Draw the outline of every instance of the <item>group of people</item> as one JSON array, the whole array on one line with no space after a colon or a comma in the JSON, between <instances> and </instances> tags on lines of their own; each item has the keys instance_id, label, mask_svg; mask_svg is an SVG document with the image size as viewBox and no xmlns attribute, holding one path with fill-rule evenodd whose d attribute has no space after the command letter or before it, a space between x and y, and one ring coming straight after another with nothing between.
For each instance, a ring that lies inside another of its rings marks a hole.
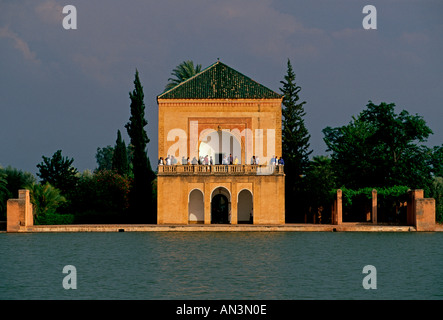
<instances>
[{"instance_id":1,"label":"group of people","mask_svg":"<svg viewBox=\"0 0 443 320\"><path fill-rule=\"evenodd\" d=\"M225 165L236 165L241 164L241 161L239 161L237 156L233 157L231 153L227 158L225 154L222 159L222 164Z\"/></svg>"},{"instance_id":2,"label":"group of people","mask_svg":"<svg viewBox=\"0 0 443 320\"><path fill-rule=\"evenodd\" d=\"M213 165L214 163L212 157L212 155L209 159L208 156L204 157L201 156L198 160L194 157L192 161L191 161L189 157L185 158L186 157L182 157L181 165L185 165ZM176 158L172 155L168 155L165 159L161 156L158 161L158 165L175 165L179 164L177 158Z\"/></svg>"},{"instance_id":3,"label":"group of people","mask_svg":"<svg viewBox=\"0 0 443 320\"><path fill-rule=\"evenodd\" d=\"M168 155L165 160L163 157L161 157L159 158L158 165L176 165L178 163L177 159L173 156Z\"/></svg>"},{"instance_id":4,"label":"group of people","mask_svg":"<svg viewBox=\"0 0 443 320\"><path fill-rule=\"evenodd\" d=\"M284 161L282 157L278 158L277 156L271 158L270 163L272 165L284 165Z\"/></svg>"},{"instance_id":5,"label":"group of people","mask_svg":"<svg viewBox=\"0 0 443 320\"><path fill-rule=\"evenodd\" d=\"M284 161L282 157L278 158L277 156L273 156L270 160L270 165L284 165ZM259 159L259 157L253 156L251 160L251 165L258 165L260 164Z\"/></svg>"},{"instance_id":6,"label":"group of people","mask_svg":"<svg viewBox=\"0 0 443 320\"><path fill-rule=\"evenodd\" d=\"M206 157L200 156L198 160L195 156L191 162L189 157L182 157L181 165L214 165L214 161L211 155L209 158L207 154ZM159 158L158 165L177 165L179 160L172 155L168 155L165 160L162 156ZM222 165L236 165L241 164L241 162L236 155L234 158L231 153L228 158L225 154L222 159ZM270 165L284 165L284 161L282 157L278 158L277 156L273 156L270 161ZM259 157L254 155L251 159L251 165L259 165L260 163Z\"/></svg>"}]
</instances>

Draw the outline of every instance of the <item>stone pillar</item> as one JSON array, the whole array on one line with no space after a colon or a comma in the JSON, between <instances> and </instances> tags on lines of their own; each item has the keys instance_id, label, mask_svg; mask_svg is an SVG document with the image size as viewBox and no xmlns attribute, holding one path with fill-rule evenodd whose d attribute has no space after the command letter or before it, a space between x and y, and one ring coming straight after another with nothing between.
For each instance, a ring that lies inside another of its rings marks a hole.
<instances>
[{"instance_id":1,"label":"stone pillar","mask_svg":"<svg viewBox=\"0 0 443 320\"><path fill-rule=\"evenodd\" d=\"M412 190L408 192L407 217L407 224L415 226L417 231L435 231L435 199L429 198L423 198L424 194L423 190L419 189L417 190Z\"/></svg>"},{"instance_id":2,"label":"stone pillar","mask_svg":"<svg viewBox=\"0 0 443 320\"><path fill-rule=\"evenodd\" d=\"M235 225L238 224L238 196L236 193L232 192L231 201L231 207L230 205L231 213L231 224Z\"/></svg>"},{"instance_id":3,"label":"stone pillar","mask_svg":"<svg viewBox=\"0 0 443 320\"><path fill-rule=\"evenodd\" d=\"M331 206L331 222L332 224L336 224L335 222L335 218L336 204L336 200L334 200L334 202ZM305 215L305 221L306 219L306 213Z\"/></svg>"},{"instance_id":4,"label":"stone pillar","mask_svg":"<svg viewBox=\"0 0 443 320\"><path fill-rule=\"evenodd\" d=\"M337 193L336 200L334 201L333 220L333 224L337 225L342 224L342 190L338 188Z\"/></svg>"},{"instance_id":5,"label":"stone pillar","mask_svg":"<svg viewBox=\"0 0 443 320\"><path fill-rule=\"evenodd\" d=\"M205 183L204 188L204 224L211 224L211 200L212 193L211 195L210 185L207 183Z\"/></svg>"},{"instance_id":6,"label":"stone pillar","mask_svg":"<svg viewBox=\"0 0 443 320\"><path fill-rule=\"evenodd\" d=\"M416 200L424 197L424 192L421 188L417 190L412 190L408 191L407 215L407 224L410 225L416 225Z\"/></svg>"},{"instance_id":7,"label":"stone pillar","mask_svg":"<svg viewBox=\"0 0 443 320\"><path fill-rule=\"evenodd\" d=\"M431 198L420 198L416 199L416 203L415 212L416 221L415 225L417 231L435 231L435 199Z\"/></svg>"},{"instance_id":8,"label":"stone pillar","mask_svg":"<svg viewBox=\"0 0 443 320\"><path fill-rule=\"evenodd\" d=\"M372 220L373 224L377 224L377 192L374 188L372 191Z\"/></svg>"},{"instance_id":9,"label":"stone pillar","mask_svg":"<svg viewBox=\"0 0 443 320\"><path fill-rule=\"evenodd\" d=\"M33 206L30 201L30 195L29 190L19 190L19 195L18 199L9 199L7 202L7 232L18 232L22 227L33 226Z\"/></svg>"}]
</instances>

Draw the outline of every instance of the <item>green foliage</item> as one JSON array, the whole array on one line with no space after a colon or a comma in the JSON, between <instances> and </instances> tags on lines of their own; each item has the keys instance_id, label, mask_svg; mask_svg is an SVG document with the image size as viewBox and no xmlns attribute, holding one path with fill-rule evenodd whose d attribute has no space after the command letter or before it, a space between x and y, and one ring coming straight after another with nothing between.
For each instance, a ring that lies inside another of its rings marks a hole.
<instances>
[{"instance_id":1,"label":"green foliage","mask_svg":"<svg viewBox=\"0 0 443 320\"><path fill-rule=\"evenodd\" d=\"M147 124L145 117L145 109L143 88L140 82L138 71L136 71L134 83L135 89L129 93L131 101L130 107L131 115L129 121L125 126L131 140L130 143L133 147L133 156L132 163L134 179L131 192L131 207L133 212L139 215L143 214L140 218L152 223L156 220L154 210L151 199L152 191L152 181L155 177L150 164L146 149L149 139L144 128ZM148 210L148 215L144 214Z\"/></svg>"},{"instance_id":2,"label":"green foliage","mask_svg":"<svg viewBox=\"0 0 443 320\"><path fill-rule=\"evenodd\" d=\"M360 198L363 197L368 200L372 199L372 191L375 189L377 192L377 197L378 201L392 201L406 201L407 193L410 188L406 186L393 186L391 187L385 187L377 188L367 187L359 189L351 189L343 187L341 188L343 197L342 200L343 206L352 206L356 198ZM329 192L334 195L336 194L336 189L334 189Z\"/></svg>"},{"instance_id":3,"label":"green foliage","mask_svg":"<svg viewBox=\"0 0 443 320\"><path fill-rule=\"evenodd\" d=\"M38 219L35 224L38 225L64 225L73 224L74 222L74 215L72 214L65 214L51 213L47 213L47 214L43 216Z\"/></svg>"},{"instance_id":4,"label":"green foliage","mask_svg":"<svg viewBox=\"0 0 443 320\"><path fill-rule=\"evenodd\" d=\"M95 186L96 194L95 192L96 204L102 211L109 212L123 212L129 208L130 180L119 174L113 171L104 170L99 172L94 175L91 182Z\"/></svg>"},{"instance_id":5,"label":"green foliage","mask_svg":"<svg viewBox=\"0 0 443 320\"><path fill-rule=\"evenodd\" d=\"M395 222L406 223L406 208L404 205L407 201L409 187L405 186L392 186L390 187L377 187L379 188L366 187L358 189L351 189L344 187L340 188L342 191L342 201L344 217L343 221L350 222L365 221L365 214L372 209L372 190L377 190L378 222ZM336 189L331 189L330 196L336 196Z\"/></svg>"},{"instance_id":6,"label":"green foliage","mask_svg":"<svg viewBox=\"0 0 443 320\"><path fill-rule=\"evenodd\" d=\"M42 156L43 162L37 165L40 172L36 174L40 177L43 184L48 183L56 188L61 190L64 195L68 194L76 185L78 179L76 175L78 173L77 169L72 166L74 159L70 159L67 157L63 157L61 153L63 151L59 150L54 153L53 158Z\"/></svg>"},{"instance_id":7,"label":"green foliage","mask_svg":"<svg viewBox=\"0 0 443 320\"><path fill-rule=\"evenodd\" d=\"M113 156L112 161L112 170L115 170L118 174L123 175L128 175L129 173L129 169L128 158L127 149L125 143L122 138L120 130L118 130L117 138Z\"/></svg>"},{"instance_id":8,"label":"green foliage","mask_svg":"<svg viewBox=\"0 0 443 320\"><path fill-rule=\"evenodd\" d=\"M304 124L304 117L306 114L303 107L306 101L300 101L299 94L301 87L296 85L295 80L296 75L293 70L290 60L288 58L287 67L287 73L284 78L286 80L281 82L284 86L280 90L284 96L282 103L283 104L282 111L282 135L283 157L285 161L285 168L292 167L294 175L297 176L303 174L309 162L308 156L313 152L309 149L310 145L309 143L310 135Z\"/></svg>"},{"instance_id":9,"label":"green foliage","mask_svg":"<svg viewBox=\"0 0 443 320\"><path fill-rule=\"evenodd\" d=\"M443 177L443 145L440 146L435 146L432 151L431 160L432 171L435 177Z\"/></svg>"},{"instance_id":10,"label":"green foliage","mask_svg":"<svg viewBox=\"0 0 443 320\"><path fill-rule=\"evenodd\" d=\"M305 126L304 121L305 112L303 107L306 102L300 100L299 94L302 87L296 85L295 78L296 76L293 70L290 60L288 58L287 65L287 73L284 77L284 81L281 81L282 87L280 90L284 96L282 103L282 156L285 162L285 168L286 180L285 184L286 194L286 206L288 214L287 221L296 220L295 214L299 211L300 203L305 202L306 198L306 183L301 177L305 174L309 163L309 155L313 152L309 149L310 145L309 142L310 136Z\"/></svg>"},{"instance_id":11,"label":"green foliage","mask_svg":"<svg viewBox=\"0 0 443 320\"><path fill-rule=\"evenodd\" d=\"M6 210L7 200L13 198L18 198L18 190L23 188L28 185L35 183L36 179L33 174L8 166L9 167L3 168L0 167L0 220L6 220Z\"/></svg>"},{"instance_id":12,"label":"green foliage","mask_svg":"<svg viewBox=\"0 0 443 320\"><path fill-rule=\"evenodd\" d=\"M327 206L331 204L334 196L331 191L335 186L335 173L333 170L330 157L324 156L314 156L309 164L306 175L303 179L305 179L307 192L307 198L309 201L309 205L315 208L322 206Z\"/></svg>"},{"instance_id":13,"label":"green foliage","mask_svg":"<svg viewBox=\"0 0 443 320\"><path fill-rule=\"evenodd\" d=\"M79 178L78 185L73 195L69 209L75 216L75 223L123 223L127 221L126 213L129 207L129 195L131 183L131 179L126 176L122 176L111 170L103 170L95 172L93 175L87 174L82 174Z\"/></svg>"},{"instance_id":14,"label":"green foliage","mask_svg":"<svg viewBox=\"0 0 443 320\"><path fill-rule=\"evenodd\" d=\"M443 223L443 177L434 177L429 189L429 197L434 198L436 202L436 221L440 223Z\"/></svg>"},{"instance_id":15,"label":"green foliage","mask_svg":"<svg viewBox=\"0 0 443 320\"><path fill-rule=\"evenodd\" d=\"M6 220L6 207L7 201L9 197L9 192L7 186L6 174L5 174L0 171L0 221L5 220Z\"/></svg>"},{"instance_id":16,"label":"green foliage","mask_svg":"<svg viewBox=\"0 0 443 320\"><path fill-rule=\"evenodd\" d=\"M165 91L171 89L182 82L190 78L200 72L201 72L202 66L198 64L194 66L194 65L193 61L189 60L185 61L184 61L175 68L171 74L171 75L175 77L176 78L170 78L169 77L168 82L165 88Z\"/></svg>"},{"instance_id":17,"label":"green foliage","mask_svg":"<svg viewBox=\"0 0 443 320\"><path fill-rule=\"evenodd\" d=\"M0 168L0 173L3 173L6 177L7 184L7 188L9 192L9 198L18 198L18 190L22 189L26 186L37 182L35 177L32 173L26 172L9 166L5 168Z\"/></svg>"},{"instance_id":18,"label":"green foliage","mask_svg":"<svg viewBox=\"0 0 443 320\"><path fill-rule=\"evenodd\" d=\"M97 170L111 170L112 168L112 164L114 152L114 148L109 145L103 148L97 148L97 151L95 156L97 164L98 165Z\"/></svg>"},{"instance_id":19,"label":"green foliage","mask_svg":"<svg viewBox=\"0 0 443 320\"><path fill-rule=\"evenodd\" d=\"M423 188L429 183L431 176L431 170L429 166L430 149L419 144L426 141L432 132L423 119L417 115L411 115L406 111L401 111L398 115L394 111L395 104L382 103L377 106L370 101L366 109L361 112L357 118L353 117L351 122L345 126L334 128L328 127L323 130L325 142L331 154L332 161L337 175L339 185L343 185L349 188L357 189L369 185L376 187L386 187L398 185L407 185L413 188Z\"/></svg>"},{"instance_id":20,"label":"green foliage","mask_svg":"<svg viewBox=\"0 0 443 320\"><path fill-rule=\"evenodd\" d=\"M55 215L57 209L61 204L66 202L66 199L61 194L60 190L52 186L47 182L43 184L34 184L26 187L30 190L31 203L34 205L34 220L36 224L42 224L45 220L48 215Z\"/></svg>"}]
</instances>

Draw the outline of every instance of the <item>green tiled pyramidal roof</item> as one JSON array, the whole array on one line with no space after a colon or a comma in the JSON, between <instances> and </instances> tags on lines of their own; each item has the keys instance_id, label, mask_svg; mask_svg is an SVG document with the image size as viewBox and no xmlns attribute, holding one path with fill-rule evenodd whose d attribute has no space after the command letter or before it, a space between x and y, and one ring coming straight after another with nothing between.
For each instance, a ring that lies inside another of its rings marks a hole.
<instances>
[{"instance_id":1,"label":"green tiled pyramidal roof","mask_svg":"<svg viewBox=\"0 0 443 320\"><path fill-rule=\"evenodd\" d=\"M283 96L271 90L219 61L213 64L194 76L184 81L173 88L164 92L157 97L159 99L277 99Z\"/></svg>"}]
</instances>

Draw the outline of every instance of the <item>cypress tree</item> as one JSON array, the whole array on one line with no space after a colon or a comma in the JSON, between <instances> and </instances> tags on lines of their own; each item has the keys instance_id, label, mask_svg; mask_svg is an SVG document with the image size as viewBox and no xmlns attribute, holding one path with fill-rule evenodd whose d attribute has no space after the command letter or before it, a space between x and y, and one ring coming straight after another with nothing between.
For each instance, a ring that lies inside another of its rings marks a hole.
<instances>
[{"instance_id":1,"label":"cypress tree","mask_svg":"<svg viewBox=\"0 0 443 320\"><path fill-rule=\"evenodd\" d=\"M280 90L284 96L282 103L282 155L285 162L286 186L286 205L287 219L293 220L293 214L300 209L300 201L305 199L303 177L309 164L309 155L313 152L309 148L309 143L310 135L304 123L304 117L306 114L304 110L305 101L301 101L299 95L301 87L296 84L295 80L296 76L293 70L290 60L288 58L287 67L287 73L284 78L284 81L279 81L283 86Z\"/></svg>"},{"instance_id":2,"label":"cypress tree","mask_svg":"<svg viewBox=\"0 0 443 320\"><path fill-rule=\"evenodd\" d=\"M131 102L130 107L130 111L131 115L129 121L125 126L130 138L130 142L133 147L133 157L132 161L134 178L130 196L130 201L131 211L138 216L136 221L154 223L156 219L154 209L152 203L152 180L155 175L152 171L147 154L147 145L150 141L144 128L148 124L145 118L145 109L143 88L140 81L138 70L136 70L134 83L135 89L129 93Z\"/></svg>"},{"instance_id":3,"label":"cypress tree","mask_svg":"<svg viewBox=\"0 0 443 320\"><path fill-rule=\"evenodd\" d=\"M118 130L116 143L112 160L112 169L116 171L118 174L123 175L127 175L129 167L128 163L127 150L126 145L123 139L122 139L120 130Z\"/></svg>"}]
</instances>

